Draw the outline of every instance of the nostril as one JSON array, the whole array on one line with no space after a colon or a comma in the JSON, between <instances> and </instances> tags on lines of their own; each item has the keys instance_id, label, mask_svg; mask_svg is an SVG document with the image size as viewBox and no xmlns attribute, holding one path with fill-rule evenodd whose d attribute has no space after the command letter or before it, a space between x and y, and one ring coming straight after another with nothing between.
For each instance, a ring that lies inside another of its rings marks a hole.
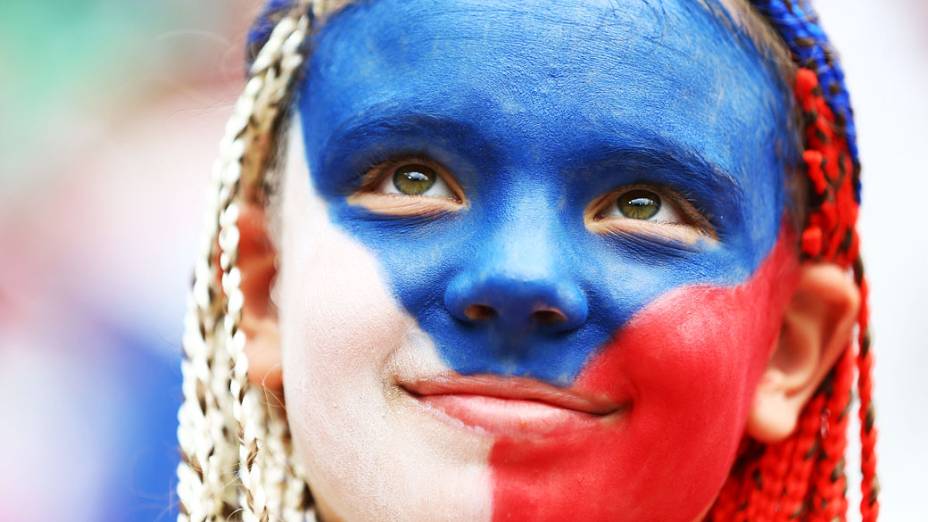
<instances>
[{"instance_id":1,"label":"nostril","mask_svg":"<svg viewBox=\"0 0 928 522\"><path fill-rule=\"evenodd\" d=\"M516 276L485 270L477 273L464 272L450 279L443 295L444 309L456 322L470 329L486 330L495 336L523 338L521 336L538 334L544 336L556 335L576 330L586 323L588 312L588 304L585 293L580 287L568 279L562 280L556 273L550 277Z\"/></svg>"},{"instance_id":2,"label":"nostril","mask_svg":"<svg viewBox=\"0 0 928 522\"><path fill-rule=\"evenodd\" d=\"M542 326L558 325L567 321L567 317L559 310L555 309L540 309L532 312L532 317L533 321Z\"/></svg>"},{"instance_id":3,"label":"nostril","mask_svg":"<svg viewBox=\"0 0 928 522\"><path fill-rule=\"evenodd\" d=\"M480 304L474 304L467 307L464 311L464 315L471 321L484 321L492 319L496 317L497 313L495 309L489 306Z\"/></svg>"}]
</instances>

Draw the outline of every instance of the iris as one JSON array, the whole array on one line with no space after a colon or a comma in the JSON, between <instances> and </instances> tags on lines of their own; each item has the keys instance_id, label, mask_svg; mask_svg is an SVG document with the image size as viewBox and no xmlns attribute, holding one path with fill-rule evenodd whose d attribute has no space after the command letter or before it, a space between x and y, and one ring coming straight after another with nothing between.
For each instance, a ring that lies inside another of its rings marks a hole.
<instances>
[{"instance_id":1,"label":"iris","mask_svg":"<svg viewBox=\"0 0 928 522\"><path fill-rule=\"evenodd\" d=\"M653 192L646 190L632 190L620 196L617 201L618 209L623 216L630 219L643 220L647 220L652 218L657 215L661 208L661 200L659 196Z\"/></svg>"},{"instance_id":2,"label":"iris","mask_svg":"<svg viewBox=\"0 0 928 522\"><path fill-rule=\"evenodd\" d=\"M393 184L400 193L408 195L421 195L427 192L435 183L438 177L437 173L432 169L424 165L418 164L413 164L400 167L395 172L393 176Z\"/></svg>"}]
</instances>

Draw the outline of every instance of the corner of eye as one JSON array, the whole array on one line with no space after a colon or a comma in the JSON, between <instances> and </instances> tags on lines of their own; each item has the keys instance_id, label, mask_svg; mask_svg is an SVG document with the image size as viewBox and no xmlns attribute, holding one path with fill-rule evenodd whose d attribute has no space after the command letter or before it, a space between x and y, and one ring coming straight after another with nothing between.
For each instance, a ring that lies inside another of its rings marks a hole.
<instances>
[{"instance_id":1,"label":"corner of eye","mask_svg":"<svg viewBox=\"0 0 928 522\"><path fill-rule=\"evenodd\" d=\"M709 249L714 249L720 246L720 242L717 236L713 233L709 233L702 231L703 232L698 232L693 244L702 248Z\"/></svg>"},{"instance_id":2,"label":"corner of eye","mask_svg":"<svg viewBox=\"0 0 928 522\"><path fill-rule=\"evenodd\" d=\"M710 228L704 227L697 224L683 223L672 223L675 231L673 234L662 234L668 236L673 239L690 247L697 247L703 249L712 249L718 246L720 242L716 233Z\"/></svg>"},{"instance_id":3,"label":"corner of eye","mask_svg":"<svg viewBox=\"0 0 928 522\"><path fill-rule=\"evenodd\" d=\"M587 213L584 217L584 225L587 230L592 233L602 235L613 235L626 233L625 231L619 230L605 222L605 220L597 214Z\"/></svg>"},{"instance_id":4,"label":"corner of eye","mask_svg":"<svg viewBox=\"0 0 928 522\"><path fill-rule=\"evenodd\" d=\"M366 202L370 199L372 193L365 191L359 191L351 194L346 198L346 202L350 205L355 206L362 206L366 208L367 206Z\"/></svg>"}]
</instances>

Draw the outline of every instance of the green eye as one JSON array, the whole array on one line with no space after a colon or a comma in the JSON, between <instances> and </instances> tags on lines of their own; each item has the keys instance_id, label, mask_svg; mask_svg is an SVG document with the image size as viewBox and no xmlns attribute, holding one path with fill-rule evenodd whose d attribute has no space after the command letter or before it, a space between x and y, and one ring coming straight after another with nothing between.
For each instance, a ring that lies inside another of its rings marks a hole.
<instances>
[{"instance_id":1,"label":"green eye","mask_svg":"<svg viewBox=\"0 0 928 522\"><path fill-rule=\"evenodd\" d=\"M418 164L409 164L401 167L397 169L393 177L393 183L396 189L402 194L415 196L424 194L435 185L438 178L437 173L432 169L424 165Z\"/></svg>"},{"instance_id":2,"label":"green eye","mask_svg":"<svg viewBox=\"0 0 928 522\"><path fill-rule=\"evenodd\" d=\"M626 218L638 220L647 220L652 218L657 215L661 208L661 198L656 193L646 190L632 190L621 195L618 199L616 204L620 213Z\"/></svg>"}]
</instances>

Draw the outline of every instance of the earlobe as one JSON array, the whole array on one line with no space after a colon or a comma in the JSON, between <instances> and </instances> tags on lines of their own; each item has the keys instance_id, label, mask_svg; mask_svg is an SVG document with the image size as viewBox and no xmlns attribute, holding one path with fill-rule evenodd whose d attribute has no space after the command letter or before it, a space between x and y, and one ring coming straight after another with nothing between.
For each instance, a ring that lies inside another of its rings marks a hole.
<instances>
[{"instance_id":1,"label":"earlobe","mask_svg":"<svg viewBox=\"0 0 928 522\"><path fill-rule=\"evenodd\" d=\"M249 362L248 376L251 383L273 391L282 389L282 376L277 311L269 295L277 272L276 263L276 251L268 233L264 207L258 203L243 203L238 223L240 238L238 257L238 266L242 274L241 286L245 299L241 327L247 338L246 351Z\"/></svg>"},{"instance_id":2,"label":"earlobe","mask_svg":"<svg viewBox=\"0 0 928 522\"><path fill-rule=\"evenodd\" d=\"M773 443L788 437L793 431L803 407L833 366L841 354L850 344L860 302L859 292L853 281L845 271L833 264L805 264L800 267L799 281L795 292L785 311L779 339L756 390L747 425L747 433L761 442Z\"/></svg>"}]
</instances>

